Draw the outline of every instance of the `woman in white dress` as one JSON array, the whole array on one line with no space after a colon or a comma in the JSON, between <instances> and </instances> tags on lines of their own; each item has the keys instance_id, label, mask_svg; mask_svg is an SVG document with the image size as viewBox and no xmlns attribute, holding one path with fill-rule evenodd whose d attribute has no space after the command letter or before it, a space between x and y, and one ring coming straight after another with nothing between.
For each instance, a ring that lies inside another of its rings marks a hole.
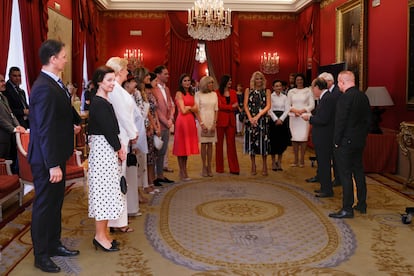
<instances>
[{"instance_id":1,"label":"woman in white dress","mask_svg":"<svg viewBox=\"0 0 414 276\"><path fill-rule=\"evenodd\" d=\"M122 145L118 137L119 129L118 123L113 109L108 99L108 93L112 91L115 85L115 74L113 69L106 66L102 66L97 69L93 76L94 87L98 87L96 95L90 105L89 120L89 142L90 150L88 162L89 167L88 180L89 188L88 201L89 217L95 218L95 236L93 240L93 245L105 251L119 251L119 243L108 235L107 226L110 219L114 220L119 218L126 208L125 197L121 192L120 185L120 179L121 175L118 160L125 160L126 154L125 149Z\"/></svg>"},{"instance_id":2,"label":"woman in white dress","mask_svg":"<svg viewBox=\"0 0 414 276\"><path fill-rule=\"evenodd\" d=\"M128 73L127 66L128 62L126 59L118 57L112 57L107 61L106 65L114 69L116 82L112 93L109 94L108 98L114 109L119 126L120 132L120 140L122 145L128 150L129 143L135 144L137 142L138 132L134 122L134 111L135 103L131 96L121 85L127 78ZM115 220L111 220L107 223L112 232L116 230L123 232L133 232L132 228L128 227L128 217L127 208L125 208L123 213L119 219ZM121 175L126 177L126 163L125 159L122 163ZM126 202L126 195L125 200Z\"/></svg>"},{"instance_id":3,"label":"woman in white dress","mask_svg":"<svg viewBox=\"0 0 414 276\"><path fill-rule=\"evenodd\" d=\"M217 139L216 132L216 126L218 106L218 100L217 95L214 91L214 85L215 83L213 78L209 76L205 76L200 80L199 91L195 95L195 104L199 107L199 111L197 115L198 122L197 126L198 130L198 135L201 146L202 172L202 177L212 176L211 164L212 162L212 153L213 143L216 143Z\"/></svg>"},{"instance_id":4,"label":"woman in white dress","mask_svg":"<svg viewBox=\"0 0 414 276\"><path fill-rule=\"evenodd\" d=\"M305 79L304 74L297 74L295 77L295 88L290 89L288 93L288 104L290 108L289 113L289 127L291 132L292 138L292 143L294 155L294 162L290 165L293 167L304 167L304 157L306 149L309 133L309 122L302 119L301 115L305 113L310 113L314 109L315 105L314 98L312 92L309 87L304 87Z\"/></svg>"}]
</instances>

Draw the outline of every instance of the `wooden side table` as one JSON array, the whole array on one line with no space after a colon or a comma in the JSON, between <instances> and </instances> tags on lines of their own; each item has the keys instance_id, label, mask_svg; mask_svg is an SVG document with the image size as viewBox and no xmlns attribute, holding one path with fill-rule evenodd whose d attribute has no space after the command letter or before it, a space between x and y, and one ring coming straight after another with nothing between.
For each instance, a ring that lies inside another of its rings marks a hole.
<instances>
[{"instance_id":1,"label":"wooden side table","mask_svg":"<svg viewBox=\"0 0 414 276\"><path fill-rule=\"evenodd\" d=\"M401 122L400 125L400 131L398 135L398 140L399 146L403 155L407 157L409 166L408 171L408 175L403 188L402 192L409 194L414 194L414 191L408 189L410 188L414 188L411 184L413 182L412 167L413 166L412 161L412 153L414 150L414 122Z\"/></svg>"}]
</instances>

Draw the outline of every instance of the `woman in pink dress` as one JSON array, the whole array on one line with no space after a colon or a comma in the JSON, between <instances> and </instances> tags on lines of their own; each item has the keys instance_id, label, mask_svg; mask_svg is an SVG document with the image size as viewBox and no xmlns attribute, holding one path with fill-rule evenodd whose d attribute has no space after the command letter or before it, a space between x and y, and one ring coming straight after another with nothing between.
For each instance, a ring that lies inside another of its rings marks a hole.
<instances>
[{"instance_id":1,"label":"woman in pink dress","mask_svg":"<svg viewBox=\"0 0 414 276\"><path fill-rule=\"evenodd\" d=\"M173 154L177 156L181 180L186 181L192 180L188 177L187 168L187 159L189 155L199 154L197 130L195 120L198 109L194 99L194 92L191 86L191 77L187 74L182 74L179 80L179 87L176 93L175 100L178 111L178 115L176 120L174 137Z\"/></svg>"}]
</instances>

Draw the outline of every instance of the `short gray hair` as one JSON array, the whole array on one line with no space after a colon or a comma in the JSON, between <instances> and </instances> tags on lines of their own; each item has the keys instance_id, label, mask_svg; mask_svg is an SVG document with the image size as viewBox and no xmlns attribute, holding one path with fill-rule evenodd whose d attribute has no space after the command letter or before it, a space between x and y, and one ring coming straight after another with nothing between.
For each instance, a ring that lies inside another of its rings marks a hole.
<instances>
[{"instance_id":1,"label":"short gray hair","mask_svg":"<svg viewBox=\"0 0 414 276\"><path fill-rule=\"evenodd\" d=\"M325 80L326 81L330 81L334 82L334 78L332 74L327 72L325 72L321 73L318 77L319 78L321 78Z\"/></svg>"}]
</instances>

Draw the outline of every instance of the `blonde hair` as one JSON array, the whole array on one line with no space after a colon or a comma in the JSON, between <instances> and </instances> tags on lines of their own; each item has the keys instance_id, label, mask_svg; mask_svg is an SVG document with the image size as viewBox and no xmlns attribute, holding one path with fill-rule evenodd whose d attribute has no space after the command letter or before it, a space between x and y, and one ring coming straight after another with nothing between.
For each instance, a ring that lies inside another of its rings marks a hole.
<instances>
[{"instance_id":1,"label":"blonde hair","mask_svg":"<svg viewBox=\"0 0 414 276\"><path fill-rule=\"evenodd\" d=\"M206 76L202 77L199 84L199 88L200 92L206 93L208 92L212 92L208 90L208 85L212 80L215 84L215 81L213 77L209 76Z\"/></svg>"},{"instance_id":2,"label":"blonde hair","mask_svg":"<svg viewBox=\"0 0 414 276\"><path fill-rule=\"evenodd\" d=\"M263 73L259 71L257 71L253 73L250 80L250 87L251 89L255 89L255 79L258 75L259 76L261 77L263 81L262 83L262 87L259 87L259 89L265 89L266 87L266 79Z\"/></svg>"},{"instance_id":3,"label":"blonde hair","mask_svg":"<svg viewBox=\"0 0 414 276\"><path fill-rule=\"evenodd\" d=\"M128 64L128 62L126 59L118 57L111 57L106 63L106 65L110 67L114 70L116 75L123 69L126 69Z\"/></svg>"}]
</instances>

